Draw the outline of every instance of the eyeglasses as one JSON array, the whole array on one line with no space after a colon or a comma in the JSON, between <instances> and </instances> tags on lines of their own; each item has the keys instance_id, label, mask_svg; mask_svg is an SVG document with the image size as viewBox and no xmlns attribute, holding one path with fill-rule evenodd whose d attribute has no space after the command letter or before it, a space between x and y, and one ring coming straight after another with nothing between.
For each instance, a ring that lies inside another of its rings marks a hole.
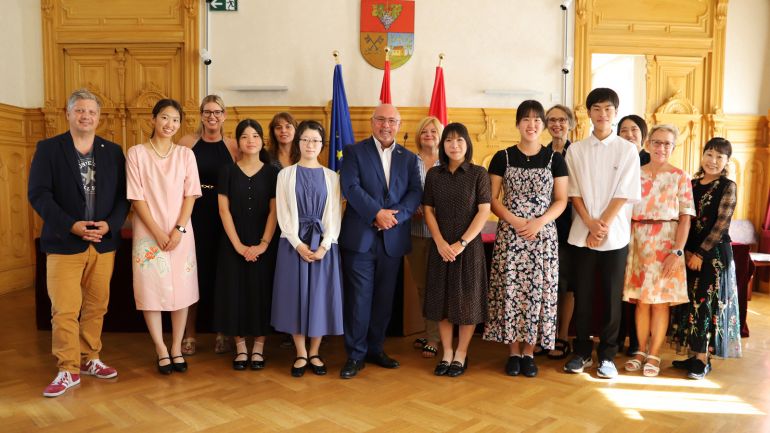
<instances>
[{"instance_id":1,"label":"eyeglasses","mask_svg":"<svg viewBox=\"0 0 770 433\"><path fill-rule=\"evenodd\" d=\"M304 145L313 144L320 144L324 140L320 139L300 138L298 142Z\"/></svg>"},{"instance_id":2,"label":"eyeglasses","mask_svg":"<svg viewBox=\"0 0 770 433\"><path fill-rule=\"evenodd\" d=\"M566 118L548 118L547 121L547 123L552 124L566 124L568 123L568 119Z\"/></svg>"},{"instance_id":3,"label":"eyeglasses","mask_svg":"<svg viewBox=\"0 0 770 433\"><path fill-rule=\"evenodd\" d=\"M650 145L655 148L662 147L669 149L674 147L674 143L670 141L656 140L650 140Z\"/></svg>"},{"instance_id":4,"label":"eyeglasses","mask_svg":"<svg viewBox=\"0 0 770 433\"><path fill-rule=\"evenodd\" d=\"M373 119L376 123L381 125L387 123L390 127L397 125L400 121L400 119L392 118L387 118L380 116L375 116L377 117L373 117Z\"/></svg>"},{"instance_id":5,"label":"eyeglasses","mask_svg":"<svg viewBox=\"0 0 770 433\"><path fill-rule=\"evenodd\" d=\"M209 117L213 115L217 117L220 117L224 114L224 110L213 110L215 111L208 110L204 110L201 112L203 117Z\"/></svg>"}]
</instances>

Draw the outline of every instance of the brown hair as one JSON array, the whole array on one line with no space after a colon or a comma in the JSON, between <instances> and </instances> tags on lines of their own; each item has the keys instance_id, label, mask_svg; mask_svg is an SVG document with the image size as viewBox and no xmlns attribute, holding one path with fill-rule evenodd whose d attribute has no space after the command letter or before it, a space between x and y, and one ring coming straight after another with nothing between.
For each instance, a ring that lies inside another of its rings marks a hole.
<instances>
[{"instance_id":1,"label":"brown hair","mask_svg":"<svg viewBox=\"0 0 770 433\"><path fill-rule=\"evenodd\" d=\"M287 112L280 112L275 114L268 126L270 139L269 143L268 152L273 160L279 161L278 154L278 141L274 131L275 127L278 125L279 121L284 121L294 126L295 132L295 138L297 134L297 122L291 114ZM296 163L298 161L291 157L292 163Z\"/></svg>"}]
</instances>

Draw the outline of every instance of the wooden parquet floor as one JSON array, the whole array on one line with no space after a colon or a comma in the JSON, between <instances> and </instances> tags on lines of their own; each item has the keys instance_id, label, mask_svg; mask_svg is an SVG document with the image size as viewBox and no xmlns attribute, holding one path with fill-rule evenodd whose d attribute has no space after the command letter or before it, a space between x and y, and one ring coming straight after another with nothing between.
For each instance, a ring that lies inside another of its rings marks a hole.
<instances>
[{"instance_id":1,"label":"wooden parquet floor","mask_svg":"<svg viewBox=\"0 0 770 433\"><path fill-rule=\"evenodd\" d=\"M713 361L714 371L704 381L691 381L670 367L670 360L678 358L670 349L665 354L662 375L655 379L622 372L616 380L601 380L592 374L570 375L561 372L562 362L538 358L540 373L537 378L507 377L502 371L507 351L505 347L473 338L467 374L455 379L431 375L436 361L422 359L411 345L412 337L388 339L385 349L403 364L398 370L387 370L370 364L355 380L341 380L337 374L345 358L341 338L335 336L321 349L331 370L325 378L308 374L299 380L288 375L294 351L278 348L278 338L270 337L266 351L267 367L264 371L232 371L231 356L212 353L213 335L204 335L199 341L199 354L189 358L190 371L163 377L154 370L152 345L147 334L104 334L104 360L119 370L118 378L106 381L82 376L81 385L54 399L43 398L41 392L57 371L50 350L50 332L35 331L32 290L0 296L0 317L4 326L0 336L0 431L5 432L187 432L200 431L235 432L287 431L350 432L476 431L481 432L612 432L635 433L670 432L770 432L770 308L769 295L755 294L749 305L749 323L753 337L743 340L744 358ZM620 367L625 357L615 359Z\"/></svg>"}]
</instances>

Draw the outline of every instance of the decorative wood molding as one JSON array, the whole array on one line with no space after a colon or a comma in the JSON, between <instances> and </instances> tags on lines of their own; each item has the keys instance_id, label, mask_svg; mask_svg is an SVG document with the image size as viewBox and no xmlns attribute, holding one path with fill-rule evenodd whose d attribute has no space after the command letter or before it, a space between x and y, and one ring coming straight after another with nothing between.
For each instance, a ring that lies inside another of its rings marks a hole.
<instances>
[{"instance_id":1,"label":"decorative wood molding","mask_svg":"<svg viewBox=\"0 0 770 433\"><path fill-rule=\"evenodd\" d=\"M40 225L39 220L27 202L27 187L29 167L36 142L43 138L44 128L43 112L39 109L27 109L0 104L0 201L5 205L0 208L0 249L5 252L3 259L0 263L0 294L32 286L34 274L34 254L33 241L35 233L39 233Z\"/></svg>"}]
</instances>

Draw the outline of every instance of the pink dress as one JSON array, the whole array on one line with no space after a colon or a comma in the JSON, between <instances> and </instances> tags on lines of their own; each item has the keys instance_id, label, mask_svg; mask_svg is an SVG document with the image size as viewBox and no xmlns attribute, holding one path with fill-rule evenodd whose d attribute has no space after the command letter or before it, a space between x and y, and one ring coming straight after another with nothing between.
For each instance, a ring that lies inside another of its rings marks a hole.
<instances>
[{"instance_id":1,"label":"pink dress","mask_svg":"<svg viewBox=\"0 0 770 433\"><path fill-rule=\"evenodd\" d=\"M133 212L133 241L132 254L133 286L137 310L160 311L173 311L187 307L199 300L195 247L192 223L186 225L187 231L176 248L170 251L162 251L150 231L137 214ZM135 145L127 151L127 199L132 200L142 200L146 202L153 218L163 231L169 233L175 227L185 196L201 197L201 188L194 153L188 148L176 145L166 160L159 158L143 145Z\"/></svg>"},{"instance_id":2,"label":"pink dress","mask_svg":"<svg viewBox=\"0 0 770 433\"><path fill-rule=\"evenodd\" d=\"M695 216L692 188L690 178L685 172L679 169L660 173L653 179L650 173L641 169L641 181L642 199L633 206L631 239L628 255L623 296L624 301L652 304L665 303L673 305L689 302L688 297L684 256L678 258L680 264L669 278L662 278L663 262L673 249L680 215L688 215ZM662 221L653 223L648 221Z\"/></svg>"}]
</instances>

